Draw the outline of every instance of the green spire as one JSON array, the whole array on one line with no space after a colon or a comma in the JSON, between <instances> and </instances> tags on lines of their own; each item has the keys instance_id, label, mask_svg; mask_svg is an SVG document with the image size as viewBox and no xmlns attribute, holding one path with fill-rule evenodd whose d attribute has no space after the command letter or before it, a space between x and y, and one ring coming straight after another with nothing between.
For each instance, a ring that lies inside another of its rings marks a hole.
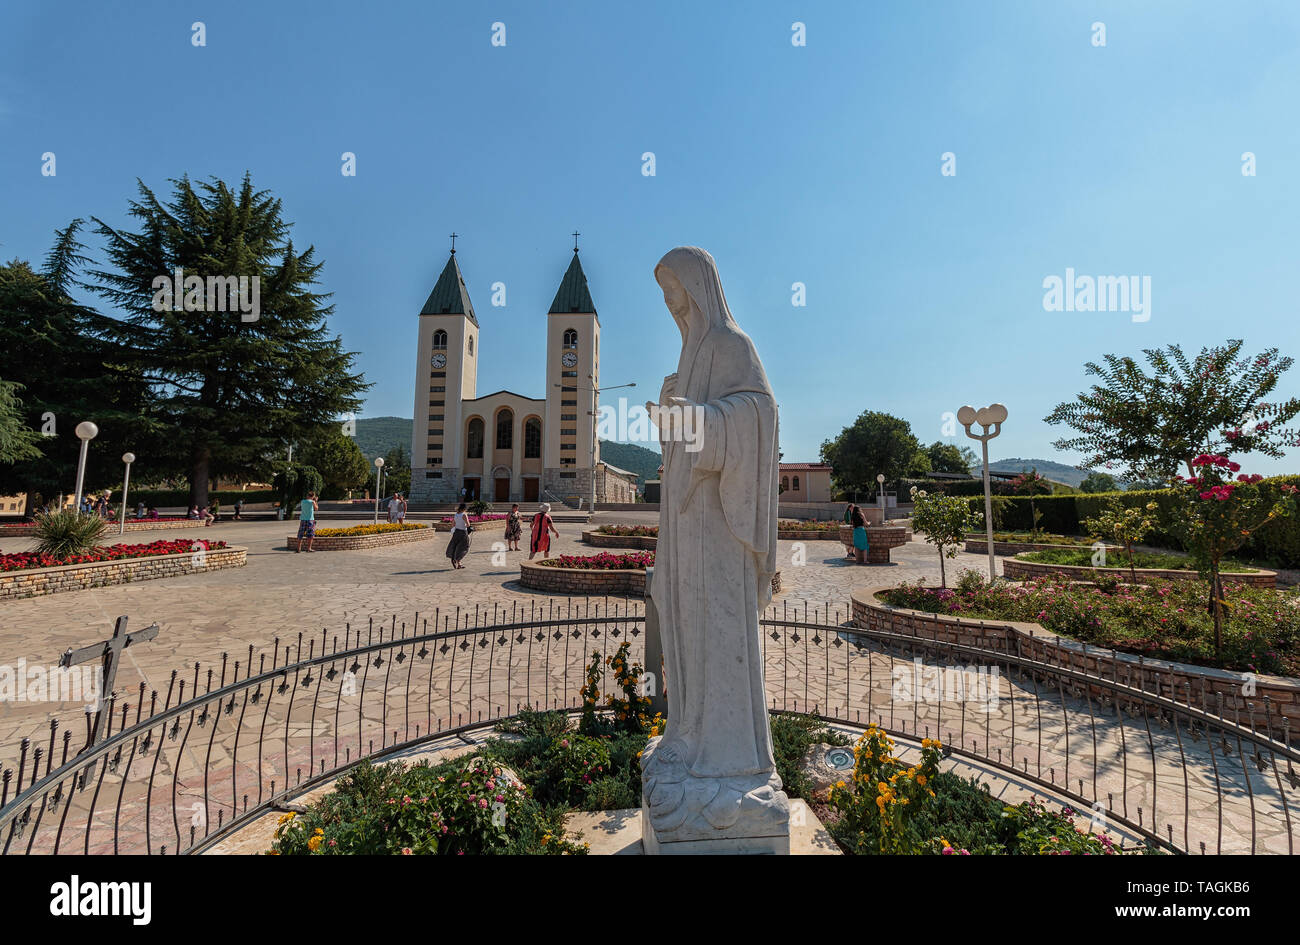
<instances>
[{"instance_id":1,"label":"green spire","mask_svg":"<svg viewBox=\"0 0 1300 945\"><path fill-rule=\"evenodd\" d=\"M421 311L420 315L439 314L464 314L477 326L478 325L471 301L453 249L449 259Z\"/></svg>"},{"instance_id":2,"label":"green spire","mask_svg":"<svg viewBox=\"0 0 1300 945\"><path fill-rule=\"evenodd\" d=\"M595 314L596 310L589 291L585 274L579 261L578 252L575 248L572 260L565 274L549 310L549 314L567 314L572 313Z\"/></svg>"}]
</instances>

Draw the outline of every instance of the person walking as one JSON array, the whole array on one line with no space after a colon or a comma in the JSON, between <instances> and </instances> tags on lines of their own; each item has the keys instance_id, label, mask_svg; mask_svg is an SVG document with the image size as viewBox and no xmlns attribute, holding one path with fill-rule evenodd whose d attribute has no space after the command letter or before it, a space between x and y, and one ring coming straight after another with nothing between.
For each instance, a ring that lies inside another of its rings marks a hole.
<instances>
[{"instance_id":1,"label":"person walking","mask_svg":"<svg viewBox=\"0 0 1300 945\"><path fill-rule=\"evenodd\" d=\"M505 537L509 551L520 551L519 545L522 535L522 517L517 503L512 505L507 517L505 531Z\"/></svg>"},{"instance_id":2,"label":"person walking","mask_svg":"<svg viewBox=\"0 0 1300 945\"><path fill-rule=\"evenodd\" d=\"M854 503L850 502L846 506L844 514L844 524L852 526L854 514L858 511L858 506ZM851 559L855 559L855 551L851 548L847 548L846 558Z\"/></svg>"},{"instance_id":3,"label":"person walking","mask_svg":"<svg viewBox=\"0 0 1300 945\"><path fill-rule=\"evenodd\" d=\"M241 519L243 504L243 499L242 498L237 498L234 504L234 511L233 520L238 521L243 520Z\"/></svg>"},{"instance_id":4,"label":"person walking","mask_svg":"<svg viewBox=\"0 0 1300 945\"><path fill-rule=\"evenodd\" d=\"M300 522L297 537L297 544L296 553L301 552L304 536L307 541L307 550L310 554L313 550L311 546L315 536L316 514L318 508L316 494L313 490L300 504Z\"/></svg>"},{"instance_id":5,"label":"person walking","mask_svg":"<svg viewBox=\"0 0 1300 945\"><path fill-rule=\"evenodd\" d=\"M395 524L399 522L400 518L401 499L400 493L394 492L387 504L387 510L388 522Z\"/></svg>"},{"instance_id":6,"label":"person walking","mask_svg":"<svg viewBox=\"0 0 1300 945\"><path fill-rule=\"evenodd\" d=\"M463 569L461 562L469 550L469 537L471 529L466 512L467 505L462 502L458 506L453 518L453 524L452 535L445 554L451 561L454 569Z\"/></svg>"},{"instance_id":7,"label":"person walking","mask_svg":"<svg viewBox=\"0 0 1300 945\"><path fill-rule=\"evenodd\" d=\"M408 509L408 501L405 495L399 493L398 496L400 503L398 513L398 524L404 524Z\"/></svg>"},{"instance_id":8,"label":"person walking","mask_svg":"<svg viewBox=\"0 0 1300 945\"><path fill-rule=\"evenodd\" d=\"M538 553L546 554L550 547L550 534L560 536L549 514L551 507L548 503L543 503L532 519L531 528L529 561L533 559Z\"/></svg>"}]
</instances>

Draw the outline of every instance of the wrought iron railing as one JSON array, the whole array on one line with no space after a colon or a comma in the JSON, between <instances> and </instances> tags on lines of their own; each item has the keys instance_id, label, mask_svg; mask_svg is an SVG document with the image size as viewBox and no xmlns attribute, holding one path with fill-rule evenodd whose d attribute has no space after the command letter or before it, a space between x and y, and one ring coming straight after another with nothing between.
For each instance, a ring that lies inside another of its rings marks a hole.
<instances>
[{"instance_id":1,"label":"wrought iron railing","mask_svg":"<svg viewBox=\"0 0 1300 945\"><path fill-rule=\"evenodd\" d=\"M76 752L71 728L52 721L47 739L24 741L0 788L0 851L7 853L186 853L203 851L233 831L366 758L378 759L496 722L525 708L577 709L586 663L630 640L634 659L642 659L644 616L637 603L575 601L572 605L447 612L403 622L276 641L272 651L173 674L166 692L109 699L106 738ZM846 608L820 608L773 608L762 619L767 688L773 711L798 711L857 728L874 722L903 740L939 737L964 768L1064 797L1083 811L1171 850L1191 852L1293 852L1292 793L1300 783L1293 766L1299 759L1267 705L1199 706L1138 686L1000 651L853 627Z\"/></svg>"}]
</instances>

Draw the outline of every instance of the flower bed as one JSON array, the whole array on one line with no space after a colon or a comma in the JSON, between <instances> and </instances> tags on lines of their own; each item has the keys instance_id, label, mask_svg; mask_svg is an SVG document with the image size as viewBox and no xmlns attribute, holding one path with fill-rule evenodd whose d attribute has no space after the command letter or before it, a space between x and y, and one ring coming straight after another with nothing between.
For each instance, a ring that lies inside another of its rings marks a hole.
<instances>
[{"instance_id":1,"label":"flower bed","mask_svg":"<svg viewBox=\"0 0 1300 945\"><path fill-rule=\"evenodd\" d=\"M1128 577L1127 563L1120 557L1109 558L1107 567L1077 566L1034 561L1020 555L1003 560L1003 576L1010 580L1030 580L1058 575L1077 581L1088 581L1107 576ZM1198 573L1187 568L1139 568L1133 570L1138 583L1149 583L1162 581L1201 582ZM1277 575L1274 571L1261 569L1247 572L1221 572L1221 580L1225 583L1275 589Z\"/></svg>"},{"instance_id":2,"label":"flower bed","mask_svg":"<svg viewBox=\"0 0 1300 945\"><path fill-rule=\"evenodd\" d=\"M1056 536L1052 536L1053 540L1049 542L1000 538L996 533L994 539L994 555L1011 556L1026 552L1045 551L1076 551L1082 547L1092 553L1091 544L1082 539L1056 542ZM987 540L985 536L967 537L964 544L964 552L983 555L987 554ZM1124 549L1112 544L1107 544L1107 555L1120 555Z\"/></svg>"},{"instance_id":3,"label":"flower bed","mask_svg":"<svg viewBox=\"0 0 1300 945\"><path fill-rule=\"evenodd\" d=\"M778 538L785 540L828 540L835 541L839 539L839 529L842 523L834 521L824 521L778 520Z\"/></svg>"},{"instance_id":4,"label":"flower bed","mask_svg":"<svg viewBox=\"0 0 1300 945\"><path fill-rule=\"evenodd\" d=\"M95 557L90 555L72 556L62 564L47 564L34 555L3 555L0 559L35 558L38 562L4 568L0 576L0 600L19 599L93 587L99 587L244 566L246 562L246 548L201 540L154 541L148 545L116 546L100 551L110 551L114 548L134 549L134 553L119 552Z\"/></svg>"},{"instance_id":5,"label":"flower bed","mask_svg":"<svg viewBox=\"0 0 1300 945\"><path fill-rule=\"evenodd\" d=\"M1042 578L1017 587L1003 582L987 584L978 572L967 571L954 588L942 589L919 583L901 585L878 595L887 604L924 612L973 618L1034 622L1054 633L1101 647L1114 648L1148 657L1240 671L1300 675L1300 611L1294 594L1238 585L1226 591L1232 619L1225 631L1222 661L1214 660L1213 623L1206 609L1206 587L1182 582L1131 585L1111 579L1099 585L1083 585L1060 579Z\"/></svg>"},{"instance_id":6,"label":"flower bed","mask_svg":"<svg viewBox=\"0 0 1300 945\"><path fill-rule=\"evenodd\" d=\"M316 529L316 538L335 537L345 537L382 534L429 528L423 524L391 523L379 523L358 526Z\"/></svg>"},{"instance_id":7,"label":"flower bed","mask_svg":"<svg viewBox=\"0 0 1300 945\"><path fill-rule=\"evenodd\" d=\"M627 548L653 551L657 545L657 536L653 534L636 534L606 533L604 529L597 529L593 531L583 531L582 536L583 542L596 547Z\"/></svg>"},{"instance_id":8,"label":"flower bed","mask_svg":"<svg viewBox=\"0 0 1300 945\"><path fill-rule=\"evenodd\" d=\"M595 530L604 535L642 537L658 537L658 526L640 525L604 525Z\"/></svg>"},{"instance_id":9,"label":"flower bed","mask_svg":"<svg viewBox=\"0 0 1300 945\"><path fill-rule=\"evenodd\" d=\"M84 554L72 555L60 558L34 552L23 552L0 554L0 572L5 572L80 564L87 564L116 561L131 558L158 556L192 552L198 550L214 550L227 547L225 541L187 540L160 540L145 544L120 544L96 548Z\"/></svg>"},{"instance_id":10,"label":"flower bed","mask_svg":"<svg viewBox=\"0 0 1300 945\"><path fill-rule=\"evenodd\" d=\"M610 594L644 596L646 568L654 565L654 552L642 552L618 555L606 553L588 556L563 555L549 559L521 562L520 583L526 587L561 594L603 595ZM773 594L781 590L780 571L772 577Z\"/></svg>"},{"instance_id":11,"label":"flower bed","mask_svg":"<svg viewBox=\"0 0 1300 945\"><path fill-rule=\"evenodd\" d=\"M367 525L342 528L318 528L311 547L315 551L365 550L433 538L437 533L436 529L420 524L381 523L377 525ZM285 538L285 547L291 550L297 550L298 538L294 535Z\"/></svg>"}]
</instances>

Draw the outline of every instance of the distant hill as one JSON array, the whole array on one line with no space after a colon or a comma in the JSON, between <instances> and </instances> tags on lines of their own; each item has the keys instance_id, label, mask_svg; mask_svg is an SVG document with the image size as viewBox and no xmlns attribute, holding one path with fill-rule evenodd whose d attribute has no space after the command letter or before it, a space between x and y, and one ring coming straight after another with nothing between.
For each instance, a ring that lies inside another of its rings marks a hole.
<instances>
[{"instance_id":1,"label":"distant hill","mask_svg":"<svg viewBox=\"0 0 1300 945\"><path fill-rule=\"evenodd\" d=\"M386 416L371 418L357 418L356 425L355 442L369 461L384 455L394 447L400 445L409 453L413 427L413 419Z\"/></svg>"},{"instance_id":2,"label":"distant hill","mask_svg":"<svg viewBox=\"0 0 1300 945\"><path fill-rule=\"evenodd\" d=\"M1008 458L991 462L989 469L995 471L1017 473L1025 472L1032 468L1037 470L1038 474L1048 479L1066 484L1077 488L1088 475L1090 470L1082 470L1069 465L1042 459ZM972 469L973 474L979 472L978 465ZM1123 487L1124 483L1116 477L1118 483Z\"/></svg>"},{"instance_id":3,"label":"distant hill","mask_svg":"<svg viewBox=\"0 0 1300 945\"><path fill-rule=\"evenodd\" d=\"M369 461L384 455L392 448L399 445L409 452L413 426L413 419L388 416L371 418L359 418L356 422L355 442ZM612 465L636 474L638 478L638 485L643 486L646 479L657 479L657 468L663 460L658 452L635 444L619 443L601 440L601 458Z\"/></svg>"}]
</instances>

